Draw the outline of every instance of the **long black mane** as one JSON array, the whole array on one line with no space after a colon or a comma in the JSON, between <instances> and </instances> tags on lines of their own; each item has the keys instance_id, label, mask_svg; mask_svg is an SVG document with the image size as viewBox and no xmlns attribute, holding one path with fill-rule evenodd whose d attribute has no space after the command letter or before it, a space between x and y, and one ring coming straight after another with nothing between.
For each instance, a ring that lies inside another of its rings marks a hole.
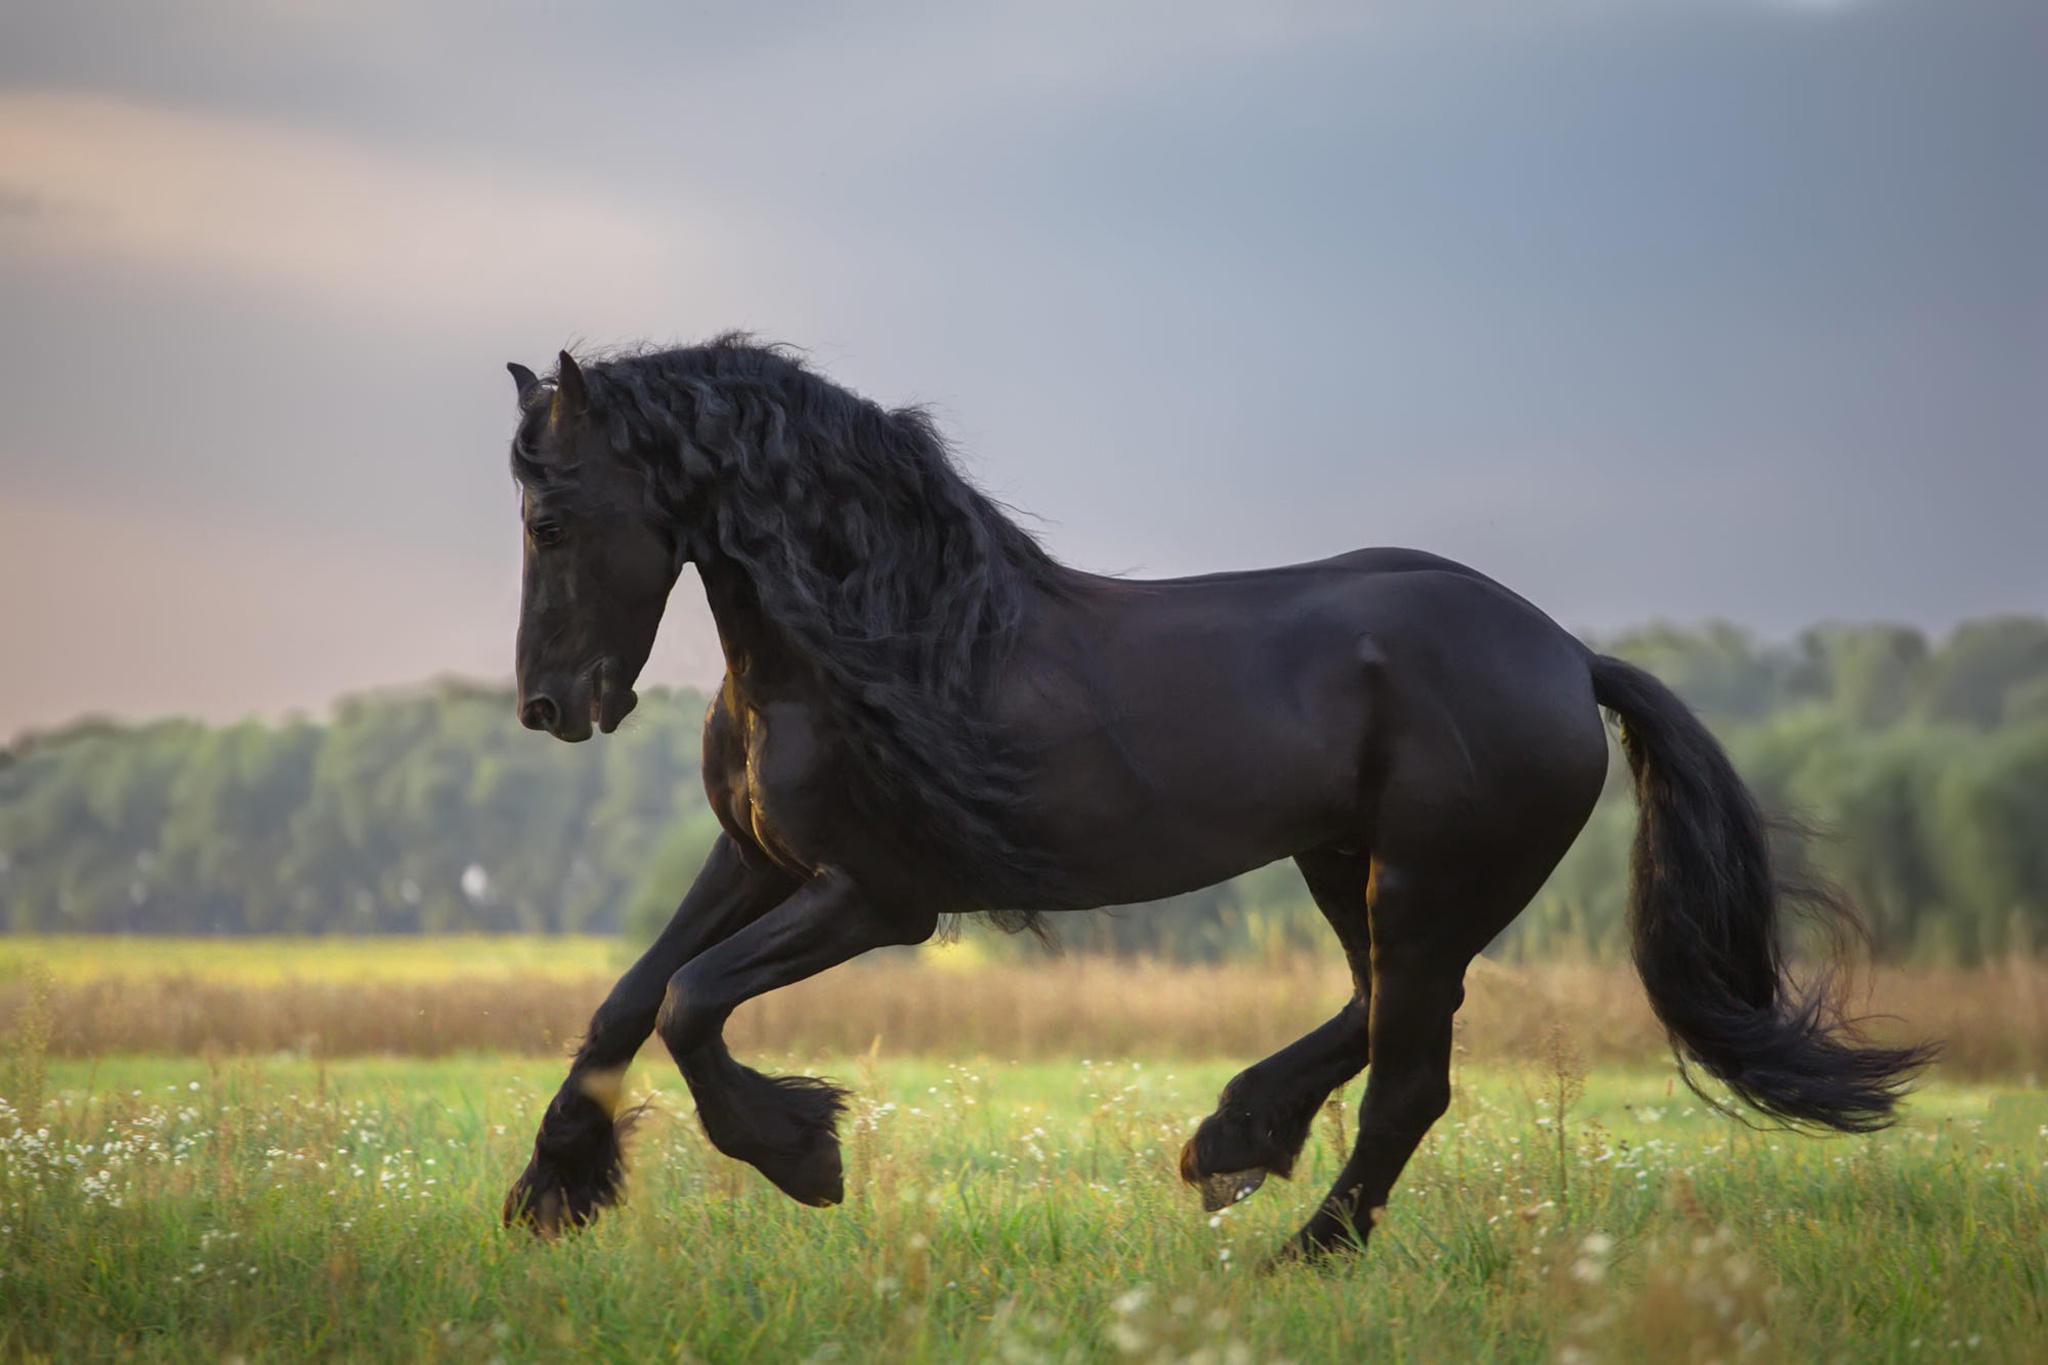
<instances>
[{"instance_id":1,"label":"long black mane","mask_svg":"<svg viewBox=\"0 0 2048 1365\"><path fill-rule=\"evenodd\" d=\"M621 461L646 471L651 509L673 532L703 536L750 580L766 616L829 682L838 720L872 781L878 810L908 808L911 841L975 891L970 904L1013 929L1036 923L1005 908L1055 890L1043 858L1020 839L1022 767L997 743L989 715L991 679L1018 634L1033 589L1058 591L1068 572L961 473L929 413L918 407L886 409L811 372L793 352L734 334L700 346L617 355L581 366L593 421ZM523 438L514 447L515 474L543 486L551 477Z\"/></svg>"}]
</instances>

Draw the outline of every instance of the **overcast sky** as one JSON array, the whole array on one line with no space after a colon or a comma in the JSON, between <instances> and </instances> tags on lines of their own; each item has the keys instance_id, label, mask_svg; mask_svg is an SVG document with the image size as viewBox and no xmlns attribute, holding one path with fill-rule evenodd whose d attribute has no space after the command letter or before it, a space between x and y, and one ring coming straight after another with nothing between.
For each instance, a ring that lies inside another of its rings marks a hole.
<instances>
[{"instance_id":1,"label":"overcast sky","mask_svg":"<svg viewBox=\"0 0 2048 1365\"><path fill-rule=\"evenodd\" d=\"M544 368L562 344L695 339L736 326L806 347L826 373L883 401L932 403L981 484L1023 510L1056 553L1086 568L1163 575L1317 557L1368 543L1426 546L1491 572L1577 630L1725 616L1777 636L1819 619L1902 619L1938 629L1969 615L2048 607L2048 7L2035 0L1399 0L1384 3L530 4L341 0L9 0L0 31L0 736L90 711L227 715L320 707L341 691L446 673L509 674L519 537L504 452L513 414L507 359ZM718 665L695 585L685 582L649 677L706 681Z\"/></svg>"}]
</instances>

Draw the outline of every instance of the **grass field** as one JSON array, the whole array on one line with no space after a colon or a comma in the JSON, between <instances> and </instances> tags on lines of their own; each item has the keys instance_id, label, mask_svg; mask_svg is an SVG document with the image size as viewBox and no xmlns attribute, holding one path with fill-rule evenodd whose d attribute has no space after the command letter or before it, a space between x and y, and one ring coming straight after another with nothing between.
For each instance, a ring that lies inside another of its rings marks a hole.
<instances>
[{"instance_id":1,"label":"grass field","mask_svg":"<svg viewBox=\"0 0 2048 1365\"><path fill-rule=\"evenodd\" d=\"M556 1072L530 1059L311 1063L113 1058L51 1066L38 1120L0 1142L0 1354L8 1358L280 1359L1112 1360L1803 1360L2040 1359L2048 1350L2048 1097L2021 1088L1931 1086L1902 1129L1870 1139L1817 1140L1751 1130L1709 1113L1667 1074L1600 1070L1559 1122L1552 1079L1537 1071L1464 1068L1455 1105L1410 1170L1367 1257L1323 1269L1257 1270L1327 1179L1348 1110L1327 1117L1299 1176L1212 1220L1173 1176L1175 1152L1232 1067L1109 1062L970 1064L860 1059L823 1067L859 1088L846 1207L805 1210L704 1146L674 1079L647 1065L633 1079L659 1106L636 1146L633 1201L590 1233L550 1246L501 1232L494 1213Z\"/></svg>"},{"instance_id":2,"label":"grass field","mask_svg":"<svg viewBox=\"0 0 2048 1365\"><path fill-rule=\"evenodd\" d=\"M1177 1151L1228 1075L1327 1012L1342 984L1321 967L1126 970L1074 961L1018 971L898 961L831 975L735 1024L735 1046L757 1064L826 1073L856 1088L845 1207L800 1208L702 1142L685 1093L656 1046L631 1077L655 1106L636 1142L632 1202L587 1234L546 1246L501 1231L495 1211L560 1073L560 1035L496 1056L460 1050L463 1011L545 1006L575 1021L604 988L617 950L603 940L267 945L0 939L0 1097L0 1358L856 1361L1778 1360L2048 1359L2048 1095L2038 1081L2037 964L1908 986L1974 1028L1970 1066L1935 1074L1898 1129L1865 1140L1756 1131L1712 1113L1674 1079L1625 974L1586 966L1475 972L1453 1104L1399 1188L1365 1258L1262 1274L1257 1263L1312 1210L1355 1120L1355 1092L1325 1113L1297 1175L1213 1220L1174 1176ZM275 1048L276 1011L316 996L342 1043ZM200 1055L141 1055L94 1038L208 1039ZM400 1000L443 1011L441 1023L392 1010Z\"/></svg>"}]
</instances>

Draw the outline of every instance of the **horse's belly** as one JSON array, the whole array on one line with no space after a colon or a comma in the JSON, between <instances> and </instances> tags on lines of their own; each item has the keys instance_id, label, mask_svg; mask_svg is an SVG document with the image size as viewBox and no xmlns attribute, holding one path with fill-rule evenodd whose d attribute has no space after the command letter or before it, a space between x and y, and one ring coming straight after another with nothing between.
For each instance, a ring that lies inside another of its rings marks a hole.
<instances>
[{"instance_id":1,"label":"horse's belly","mask_svg":"<svg viewBox=\"0 0 2048 1365\"><path fill-rule=\"evenodd\" d=\"M1247 688L1212 668L1207 676L1148 690L1151 705L1127 710L1119 723L1073 738L1047 755L1034 786L1033 807L1044 813L1043 836L1077 888L1097 904L1153 899L1206 886L1306 849L1363 843L1362 795L1368 709L1359 683L1321 685L1303 673Z\"/></svg>"}]
</instances>

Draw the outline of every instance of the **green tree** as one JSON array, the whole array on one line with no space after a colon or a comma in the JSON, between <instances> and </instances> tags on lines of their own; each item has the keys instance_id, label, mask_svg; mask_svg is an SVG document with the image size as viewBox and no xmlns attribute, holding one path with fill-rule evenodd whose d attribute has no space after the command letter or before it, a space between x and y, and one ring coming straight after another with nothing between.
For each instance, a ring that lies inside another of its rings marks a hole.
<instances>
[{"instance_id":1,"label":"green tree","mask_svg":"<svg viewBox=\"0 0 2048 1365\"><path fill-rule=\"evenodd\" d=\"M1914 628L1886 625L1862 626L1824 625L1805 631L1798 640L1804 694L1826 700L1833 708L1858 724L1875 727L1891 725L1904 717L1925 687L1931 652L1924 634Z\"/></svg>"},{"instance_id":2,"label":"green tree","mask_svg":"<svg viewBox=\"0 0 2048 1365\"><path fill-rule=\"evenodd\" d=\"M1658 676L1693 707L1719 720L1749 720L1763 717L1784 701L1796 669L1790 656L1759 649L1750 633L1727 622L1713 622L1693 631L1663 622L1622 634L1598 645L1603 651L1629 660Z\"/></svg>"},{"instance_id":3,"label":"green tree","mask_svg":"<svg viewBox=\"0 0 2048 1365\"><path fill-rule=\"evenodd\" d=\"M1931 661L1925 707L1931 718L1966 723L1986 730L1997 726L2007 718L2008 699L2034 696L2032 686L2048 676L2048 619L2014 616L1967 622L1958 626Z\"/></svg>"}]
</instances>

